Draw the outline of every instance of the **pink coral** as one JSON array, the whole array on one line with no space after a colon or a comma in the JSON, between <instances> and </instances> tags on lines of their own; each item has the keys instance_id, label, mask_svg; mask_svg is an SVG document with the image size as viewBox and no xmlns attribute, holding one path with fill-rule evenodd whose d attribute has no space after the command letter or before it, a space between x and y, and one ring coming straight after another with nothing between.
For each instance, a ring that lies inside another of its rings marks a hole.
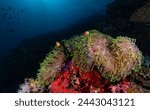
<instances>
[{"instance_id":1,"label":"pink coral","mask_svg":"<svg viewBox=\"0 0 150 110\"><path fill-rule=\"evenodd\" d=\"M115 84L110 85L108 88L112 93L141 93L142 91L135 83L130 80L126 79L123 80L123 81L118 84L115 85Z\"/></svg>"}]
</instances>

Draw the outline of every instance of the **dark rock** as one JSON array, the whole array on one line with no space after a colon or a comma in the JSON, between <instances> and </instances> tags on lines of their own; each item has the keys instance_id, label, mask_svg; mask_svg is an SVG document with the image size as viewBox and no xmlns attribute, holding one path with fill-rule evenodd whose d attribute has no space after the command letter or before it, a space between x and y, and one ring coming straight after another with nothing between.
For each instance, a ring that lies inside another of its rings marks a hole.
<instances>
[{"instance_id":1,"label":"dark rock","mask_svg":"<svg viewBox=\"0 0 150 110\"><path fill-rule=\"evenodd\" d=\"M139 9L146 4L149 0L117 0L112 3L113 4L108 5L106 17L105 23L100 23L100 26L98 27L101 32L102 29L104 33L109 34L113 36L118 36L122 35L131 37L136 39L137 42L136 42L141 51L145 54L150 55L150 36L150 25L147 25L149 24L142 22L144 23L136 23L130 22L130 18L135 11ZM144 16L144 13L143 14Z\"/></svg>"}]
</instances>

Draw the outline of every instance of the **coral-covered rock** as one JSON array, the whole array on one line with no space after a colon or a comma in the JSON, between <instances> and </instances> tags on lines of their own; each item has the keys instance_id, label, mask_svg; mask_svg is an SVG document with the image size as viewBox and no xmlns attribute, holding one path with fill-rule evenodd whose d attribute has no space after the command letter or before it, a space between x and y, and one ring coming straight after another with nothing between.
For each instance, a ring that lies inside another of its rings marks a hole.
<instances>
[{"instance_id":1,"label":"coral-covered rock","mask_svg":"<svg viewBox=\"0 0 150 110\"><path fill-rule=\"evenodd\" d=\"M141 85L142 86L146 88L150 88L150 57L146 55L144 58L144 60L142 68L141 67L140 71L136 72L137 73L132 74L132 77L136 83Z\"/></svg>"},{"instance_id":2,"label":"coral-covered rock","mask_svg":"<svg viewBox=\"0 0 150 110\"><path fill-rule=\"evenodd\" d=\"M143 92L138 85L136 85L133 81L125 79L123 81L118 84L114 85L116 84L113 84L108 87L111 92L114 93L142 93Z\"/></svg>"},{"instance_id":3,"label":"coral-covered rock","mask_svg":"<svg viewBox=\"0 0 150 110\"><path fill-rule=\"evenodd\" d=\"M20 87L21 88L17 91L20 93L39 93L46 92L47 91L43 85L39 85L38 81L31 78L29 79L25 79L25 80L24 84L21 84Z\"/></svg>"},{"instance_id":4,"label":"coral-covered rock","mask_svg":"<svg viewBox=\"0 0 150 110\"><path fill-rule=\"evenodd\" d=\"M125 79L122 81L116 84L110 83L111 82L107 82L102 78L101 74L96 71L86 72L81 71L80 68L74 65L70 65L68 69L63 72L53 81L49 87L50 88L50 92L57 93L102 93L106 92L119 93L139 93L143 92L138 85L136 85L133 81L129 79Z\"/></svg>"},{"instance_id":5,"label":"coral-covered rock","mask_svg":"<svg viewBox=\"0 0 150 110\"><path fill-rule=\"evenodd\" d=\"M83 34L74 37L68 40L64 40L60 43L56 41L56 45L54 48L47 56L41 65L38 75L36 80L30 80L25 82L24 86L20 87L23 92L27 87L27 92L44 92L43 88L47 87L47 91L55 93L68 93L72 92L87 93L91 93L89 92L96 93L111 92L113 91L108 89L112 87L114 83L116 83L123 88L123 92L127 92L126 88L132 88L130 84L126 84L126 83L121 81L124 79L133 71L137 72L141 67L142 59L142 54L135 44L135 40L127 37L120 36L115 39L96 30L85 31Z\"/></svg>"},{"instance_id":6,"label":"coral-covered rock","mask_svg":"<svg viewBox=\"0 0 150 110\"><path fill-rule=\"evenodd\" d=\"M134 70L140 68L142 55L141 53L135 44L135 41L136 40L125 37L120 36L115 39L114 39L110 36L103 34L95 30L91 30L87 36L81 35L82 36L78 36L67 41L65 41L65 46L71 54L73 62L78 66L84 71L88 71L86 72L92 71L95 66L101 73L102 73L104 77L112 82L118 81L124 78L130 73L132 69Z\"/></svg>"},{"instance_id":7,"label":"coral-covered rock","mask_svg":"<svg viewBox=\"0 0 150 110\"><path fill-rule=\"evenodd\" d=\"M144 87L149 88L150 88L150 68L145 67L141 67L143 68L138 72L137 72L134 74L132 76L136 83L137 83Z\"/></svg>"}]
</instances>

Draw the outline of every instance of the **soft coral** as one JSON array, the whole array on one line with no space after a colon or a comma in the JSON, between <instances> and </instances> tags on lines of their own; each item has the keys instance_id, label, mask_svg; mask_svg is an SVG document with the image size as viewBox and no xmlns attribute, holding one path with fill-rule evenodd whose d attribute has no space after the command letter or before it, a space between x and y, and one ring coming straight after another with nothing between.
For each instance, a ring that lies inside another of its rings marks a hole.
<instances>
[{"instance_id":1,"label":"soft coral","mask_svg":"<svg viewBox=\"0 0 150 110\"><path fill-rule=\"evenodd\" d=\"M64 93L62 92L69 93L74 93L78 92L82 93L89 92L104 92L104 82L101 77L101 75L96 71L86 72L79 70L81 69L76 66L77 65L71 64L68 69L67 69L58 76L58 78L51 83L50 87L50 91L56 93L61 93L59 92Z\"/></svg>"}]
</instances>

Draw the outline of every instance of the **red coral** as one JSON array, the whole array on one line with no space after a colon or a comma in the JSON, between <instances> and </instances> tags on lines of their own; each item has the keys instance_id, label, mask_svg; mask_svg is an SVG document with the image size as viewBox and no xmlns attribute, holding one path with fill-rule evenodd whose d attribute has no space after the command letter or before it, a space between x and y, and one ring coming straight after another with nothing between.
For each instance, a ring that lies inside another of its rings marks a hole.
<instances>
[{"instance_id":1,"label":"red coral","mask_svg":"<svg viewBox=\"0 0 150 110\"><path fill-rule=\"evenodd\" d=\"M72 64L68 66L67 69L62 72L61 73L51 84L50 87L50 92L57 93L99 93L110 92L117 93L136 92L141 92L138 88L135 83L128 79L124 79L124 80L117 84L112 84L109 82L104 81L101 74L95 70L88 72L81 71L80 68L75 65Z\"/></svg>"},{"instance_id":2,"label":"red coral","mask_svg":"<svg viewBox=\"0 0 150 110\"><path fill-rule=\"evenodd\" d=\"M87 93L91 92L93 93L98 92L100 93L105 91L104 88L104 82L101 77L101 76L97 71L85 72L81 71L79 68L74 65L70 65L68 69L60 74L57 79L52 82L50 86L50 91L54 93L74 93L78 92L83 93Z\"/></svg>"},{"instance_id":3,"label":"red coral","mask_svg":"<svg viewBox=\"0 0 150 110\"><path fill-rule=\"evenodd\" d=\"M70 81L69 77L70 73L69 75L69 70L64 71L66 72L61 73L61 74L57 79L52 82L50 87L50 91L54 93L73 93L78 92L73 89L74 88L69 88Z\"/></svg>"}]
</instances>

